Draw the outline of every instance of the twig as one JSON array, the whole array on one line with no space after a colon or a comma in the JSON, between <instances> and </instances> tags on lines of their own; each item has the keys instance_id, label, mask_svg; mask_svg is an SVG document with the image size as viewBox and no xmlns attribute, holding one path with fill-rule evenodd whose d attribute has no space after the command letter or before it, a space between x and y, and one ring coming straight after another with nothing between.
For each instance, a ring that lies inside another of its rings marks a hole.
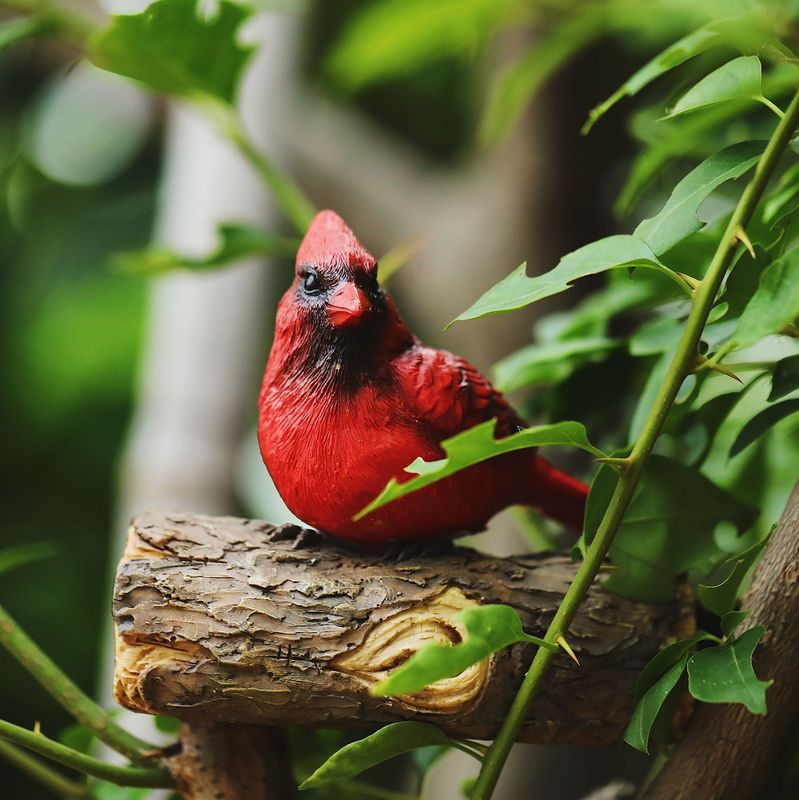
<instances>
[{"instance_id":1,"label":"twig","mask_svg":"<svg viewBox=\"0 0 799 800\"><path fill-rule=\"evenodd\" d=\"M737 204L705 276L696 290L684 331L659 392L638 439L631 452L629 467L621 473L609 504L581 565L549 627L545 638L551 642L566 633L580 605L598 573L637 487L644 467L673 405L681 385L694 364L702 332L734 254L738 232L746 227L799 121L799 92L797 92L784 116L775 130L756 168L755 173ZM499 734L486 755L472 797L476 800L488 800L492 795L507 757L531 706L541 689L554 655L549 649L539 648Z\"/></svg>"},{"instance_id":2,"label":"twig","mask_svg":"<svg viewBox=\"0 0 799 800\"><path fill-rule=\"evenodd\" d=\"M315 212L314 207L295 183L260 152L244 129L240 116L232 107L209 99L194 100L193 105L201 111L238 150L256 171L262 179L285 215L299 233L304 235Z\"/></svg>"},{"instance_id":3,"label":"twig","mask_svg":"<svg viewBox=\"0 0 799 800\"><path fill-rule=\"evenodd\" d=\"M156 750L155 746L133 735L109 719L105 710L84 694L74 682L60 670L46 654L33 642L0 605L0 644L12 654L30 673L75 719L88 728L102 741L110 747L133 761L142 761L144 752Z\"/></svg>"},{"instance_id":4,"label":"twig","mask_svg":"<svg viewBox=\"0 0 799 800\"><path fill-rule=\"evenodd\" d=\"M163 767L121 766L113 765L96 758L84 754L43 735L0 719L0 738L26 748L57 762L85 774L123 786L163 788L171 788L173 783L169 770Z\"/></svg>"},{"instance_id":5,"label":"twig","mask_svg":"<svg viewBox=\"0 0 799 800\"><path fill-rule=\"evenodd\" d=\"M88 789L84 783L71 780L65 777L22 749L0 738L0 756L58 796L67 797L89 797Z\"/></svg>"}]
</instances>

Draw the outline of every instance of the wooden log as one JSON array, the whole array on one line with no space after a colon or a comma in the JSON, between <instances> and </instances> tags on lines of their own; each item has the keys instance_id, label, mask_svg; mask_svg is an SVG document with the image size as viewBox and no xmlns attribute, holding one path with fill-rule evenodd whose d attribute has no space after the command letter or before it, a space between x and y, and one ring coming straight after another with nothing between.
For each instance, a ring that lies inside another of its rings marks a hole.
<instances>
[{"instance_id":1,"label":"wooden log","mask_svg":"<svg viewBox=\"0 0 799 800\"><path fill-rule=\"evenodd\" d=\"M365 729L401 719L429 721L455 736L487 739L495 735L533 655L533 646L517 644L474 666L456 678L440 682L419 693L399 698L374 698L368 691L427 641L458 642L465 632L453 615L475 604L506 603L518 610L527 632L542 635L577 568L564 556L493 558L447 544L408 559L395 553L349 551L310 530L241 519L149 512L132 521L126 550L117 573L113 603L117 635L115 692L118 702L135 711L170 715L191 721ZM582 663L579 668L564 655L557 658L546 689L522 729L521 741L604 745L619 742L632 710L634 685L642 668L666 641L693 633L693 609L687 598L661 605L636 603L593 587L567 637Z\"/></svg>"}]
</instances>

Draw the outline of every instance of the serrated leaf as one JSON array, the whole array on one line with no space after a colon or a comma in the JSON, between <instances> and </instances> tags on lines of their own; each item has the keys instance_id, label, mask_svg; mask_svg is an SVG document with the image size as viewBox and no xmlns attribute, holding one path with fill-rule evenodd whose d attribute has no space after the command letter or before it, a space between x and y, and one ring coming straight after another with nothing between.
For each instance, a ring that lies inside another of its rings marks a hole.
<instances>
[{"instance_id":1,"label":"serrated leaf","mask_svg":"<svg viewBox=\"0 0 799 800\"><path fill-rule=\"evenodd\" d=\"M735 456L757 440L761 436L770 431L772 427L782 420L794 414L799 412L799 399L788 399L768 407L756 415L746 423L739 433L729 450L730 457Z\"/></svg>"},{"instance_id":2,"label":"serrated leaf","mask_svg":"<svg viewBox=\"0 0 799 800\"><path fill-rule=\"evenodd\" d=\"M693 655L688 662L689 691L694 698L707 703L741 703L752 713L764 715L767 711L765 692L772 682L759 680L755 674L752 663L753 652L766 630L763 626L756 626L740 635L735 641L720 646L707 648Z\"/></svg>"},{"instance_id":3,"label":"serrated leaf","mask_svg":"<svg viewBox=\"0 0 799 800\"><path fill-rule=\"evenodd\" d=\"M96 66L141 82L154 91L183 97L210 96L230 105L234 103L240 78L253 52L253 47L240 45L237 38L241 25L253 14L250 7L222 0L217 3L212 14L203 12L197 0L157 0L140 14L111 16L110 26L90 36L87 47L87 56Z\"/></svg>"},{"instance_id":4,"label":"serrated leaf","mask_svg":"<svg viewBox=\"0 0 799 800\"><path fill-rule=\"evenodd\" d=\"M299 786L301 790L317 787L336 781L352 777L376 765L417 748L433 745L450 745L449 737L436 727L430 724L408 721L390 723L366 738L347 744L335 753Z\"/></svg>"},{"instance_id":5,"label":"serrated leaf","mask_svg":"<svg viewBox=\"0 0 799 800\"><path fill-rule=\"evenodd\" d=\"M766 142L749 142L731 145L710 156L695 168L678 183L664 206L657 215L641 222L633 234L647 243L655 254L661 255L688 236L702 228L704 224L697 215L701 204L717 188L726 181L739 178L755 165L763 151Z\"/></svg>"},{"instance_id":6,"label":"serrated leaf","mask_svg":"<svg viewBox=\"0 0 799 800\"><path fill-rule=\"evenodd\" d=\"M746 576L755 563L769 539L770 534L756 544L740 553L726 560L722 565L721 569L727 571L727 576L719 583L714 585L700 584L698 588L699 598L704 606L719 617L723 617L734 609L740 588Z\"/></svg>"},{"instance_id":7,"label":"serrated leaf","mask_svg":"<svg viewBox=\"0 0 799 800\"><path fill-rule=\"evenodd\" d=\"M726 613L722 618L720 622L720 626L722 633L725 637L729 637L738 626L750 616L751 612L747 610L734 610Z\"/></svg>"},{"instance_id":8,"label":"serrated leaf","mask_svg":"<svg viewBox=\"0 0 799 800\"><path fill-rule=\"evenodd\" d=\"M540 300L570 289L574 281L584 277L615 269L636 267L655 270L670 277L686 294L690 293L683 281L671 270L662 264L649 247L637 237L626 235L615 235L596 241L564 256L555 268L544 274L532 277L526 276L526 264L522 264L508 276L486 292L467 310L457 317L455 321L473 319L518 309Z\"/></svg>"},{"instance_id":9,"label":"serrated leaf","mask_svg":"<svg viewBox=\"0 0 799 800\"><path fill-rule=\"evenodd\" d=\"M569 376L576 369L584 364L602 360L613 350L619 347L622 342L604 337L587 337L530 345L519 350L496 363L493 369L496 386L502 391L509 392L531 385L559 383Z\"/></svg>"},{"instance_id":10,"label":"serrated leaf","mask_svg":"<svg viewBox=\"0 0 799 800\"><path fill-rule=\"evenodd\" d=\"M514 14L521 5L520 0L438 0L434 4L424 0L381 0L366 5L353 17L338 40L326 63L326 69L339 86L351 91L414 72L434 60L474 51L494 29Z\"/></svg>"},{"instance_id":11,"label":"serrated leaf","mask_svg":"<svg viewBox=\"0 0 799 800\"><path fill-rule=\"evenodd\" d=\"M665 49L637 71L609 97L590 111L588 120L583 128L583 133L587 133L602 116L624 97L633 96L659 77L697 55L723 42L724 38L718 29L718 23L714 22L688 34Z\"/></svg>"},{"instance_id":12,"label":"serrated leaf","mask_svg":"<svg viewBox=\"0 0 799 800\"><path fill-rule=\"evenodd\" d=\"M214 250L205 257L193 258L181 255L166 248L152 247L137 251L122 252L114 255L111 261L112 268L129 273L152 277L180 269L201 271L219 268L248 257L259 256L292 257L296 251L300 242L292 238L276 235L253 226L234 223L221 223L218 229L218 243Z\"/></svg>"},{"instance_id":13,"label":"serrated leaf","mask_svg":"<svg viewBox=\"0 0 799 800\"><path fill-rule=\"evenodd\" d=\"M750 99L755 100L761 97L762 70L759 59L755 56L742 56L732 60L721 66L706 76L684 94L675 104L667 116L672 117L695 110L731 100Z\"/></svg>"},{"instance_id":14,"label":"serrated leaf","mask_svg":"<svg viewBox=\"0 0 799 800\"><path fill-rule=\"evenodd\" d=\"M379 496L355 516L355 520L361 519L367 514L393 500L432 484L465 468L502 454L532 447L555 446L568 446L580 448L597 457L603 457L604 453L589 443L585 427L581 423L570 421L532 427L498 440L492 435L497 421L492 419L464 431L442 442L441 446L445 452L445 458L430 462L418 458L404 470L416 476L402 484L392 478Z\"/></svg>"},{"instance_id":15,"label":"serrated leaf","mask_svg":"<svg viewBox=\"0 0 799 800\"><path fill-rule=\"evenodd\" d=\"M769 403L776 400L799 389L799 354L780 359L776 364L773 371L771 389L768 398Z\"/></svg>"},{"instance_id":16,"label":"serrated leaf","mask_svg":"<svg viewBox=\"0 0 799 800\"><path fill-rule=\"evenodd\" d=\"M799 316L799 250L794 250L768 265L762 273L757 289L740 316L732 338L740 348L748 347L764 336L778 332L791 323Z\"/></svg>"},{"instance_id":17,"label":"serrated leaf","mask_svg":"<svg viewBox=\"0 0 799 800\"><path fill-rule=\"evenodd\" d=\"M23 543L6 546L0 550L0 574L10 572L20 567L53 557L58 553L58 549L52 542L45 542Z\"/></svg>"},{"instance_id":18,"label":"serrated leaf","mask_svg":"<svg viewBox=\"0 0 799 800\"><path fill-rule=\"evenodd\" d=\"M672 598L674 580L683 573L694 572L704 576L716 564L720 555L713 536L714 527L723 521L732 522L739 531L751 524L757 512L712 482L697 470L662 455L652 455L648 461L627 513L618 530L609 554L615 569L603 584L607 589L633 599L649 602L667 601ZM603 468L592 483L587 503L584 532L587 543L591 542L616 484L616 477Z\"/></svg>"},{"instance_id":19,"label":"serrated leaf","mask_svg":"<svg viewBox=\"0 0 799 800\"><path fill-rule=\"evenodd\" d=\"M527 642L558 651L557 645L547 643L537 637L526 634L523 630L521 621L516 611L510 606L497 604L478 606L466 609L454 615L455 621L462 623L466 629L466 639L456 644L428 643L392 672L390 676L373 687L372 694L379 696L394 696L405 695L420 691L435 682L459 675L467 669L498 651L518 642Z\"/></svg>"},{"instance_id":20,"label":"serrated leaf","mask_svg":"<svg viewBox=\"0 0 799 800\"><path fill-rule=\"evenodd\" d=\"M662 678L671 667L682 659L700 642L718 640L715 636L700 630L692 637L675 642L662 649L651 659L642 672L636 684L635 695L636 702L640 701L645 694Z\"/></svg>"},{"instance_id":21,"label":"serrated leaf","mask_svg":"<svg viewBox=\"0 0 799 800\"><path fill-rule=\"evenodd\" d=\"M648 753L650 732L664 703L675 688L688 662L687 654L669 668L667 672L648 689L638 702L624 736L624 741L641 752Z\"/></svg>"}]
</instances>

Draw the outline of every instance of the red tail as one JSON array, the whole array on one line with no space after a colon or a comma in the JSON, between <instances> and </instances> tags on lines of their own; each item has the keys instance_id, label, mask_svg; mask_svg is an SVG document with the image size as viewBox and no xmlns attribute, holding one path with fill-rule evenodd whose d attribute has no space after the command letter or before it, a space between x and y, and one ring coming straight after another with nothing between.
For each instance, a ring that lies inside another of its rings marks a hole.
<instances>
[{"instance_id":1,"label":"red tail","mask_svg":"<svg viewBox=\"0 0 799 800\"><path fill-rule=\"evenodd\" d=\"M583 482L555 468L541 457L536 457L536 471L532 484L532 497L530 503L546 516L563 524L570 529L578 533L582 531L588 488Z\"/></svg>"}]
</instances>

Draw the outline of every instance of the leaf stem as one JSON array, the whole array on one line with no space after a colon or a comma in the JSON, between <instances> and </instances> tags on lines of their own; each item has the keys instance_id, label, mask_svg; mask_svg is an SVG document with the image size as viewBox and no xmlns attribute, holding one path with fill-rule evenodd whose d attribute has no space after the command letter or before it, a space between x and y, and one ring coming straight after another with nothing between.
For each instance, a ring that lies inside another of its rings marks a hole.
<instances>
[{"instance_id":1,"label":"leaf stem","mask_svg":"<svg viewBox=\"0 0 799 800\"><path fill-rule=\"evenodd\" d=\"M200 101L195 104L217 127L220 132L234 145L260 176L273 195L280 208L300 235L304 235L315 212L314 207L295 183L260 152L246 132L239 116L232 107L214 102Z\"/></svg>"},{"instance_id":2,"label":"leaf stem","mask_svg":"<svg viewBox=\"0 0 799 800\"><path fill-rule=\"evenodd\" d=\"M40 734L0 719L0 738L33 751L59 763L88 775L123 786L163 788L171 788L173 784L169 771L163 767L121 766L113 765L80 752Z\"/></svg>"},{"instance_id":3,"label":"leaf stem","mask_svg":"<svg viewBox=\"0 0 799 800\"><path fill-rule=\"evenodd\" d=\"M2 606L0 606L0 645L16 658L56 701L107 745L131 760L138 761L143 759L143 752L155 750L155 746L138 738L110 720L105 710L83 693L79 688L25 633Z\"/></svg>"},{"instance_id":4,"label":"leaf stem","mask_svg":"<svg viewBox=\"0 0 799 800\"><path fill-rule=\"evenodd\" d=\"M701 335L737 246L736 232L748 224L783 153L799 121L799 92L797 92L763 152L752 178L743 193L722 237L706 274L694 295L694 301L681 338L653 406L631 453L629 466L619 477L612 497L586 554L549 627L545 638L552 642L566 633L599 570L635 492L645 464L660 434L683 381L694 364ZM549 667L554 657L552 651L540 647L497 737L486 755L472 796L474 800L488 800L492 795L507 757L532 704L540 692Z\"/></svg>"},{"instance_id":5,"label":"leaf stem","mask_svg":"<svg viewBox=\"0 0 799 800\"><path fill-rule=\"evenodd\" d=\"M757 100L776 114L780 119L784 118L785 114L777 105L764 96L762 95L755 98Z\"/></svg>"},{"instance_id":6,"label":"leaf stem","mask_svg":"<svg viewBox=\"0 0 799 800\"><path fill-rule=\"evenodd\" d=\"M24 750L5 740L0 739L0 756L49 790L60 797L89 797L88 788L84 783L68 779Z\"/></svg>"}]
</instances>

